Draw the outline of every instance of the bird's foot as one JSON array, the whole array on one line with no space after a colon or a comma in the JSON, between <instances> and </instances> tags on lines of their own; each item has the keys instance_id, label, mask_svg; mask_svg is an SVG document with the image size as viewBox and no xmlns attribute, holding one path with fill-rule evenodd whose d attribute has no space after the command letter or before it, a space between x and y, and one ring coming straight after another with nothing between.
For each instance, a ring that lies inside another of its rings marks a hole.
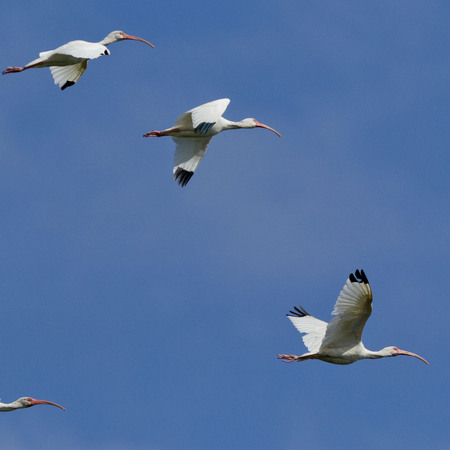
<instances>
[{"instance_id":1,"label":"bird's foot","mask_svg":"<svg viewBox=\"0 0 450 450\"><path fill-rule=\"evenodd\" d=\"M22 67L7 67L7 69L2 72L3 75L9 73L20 72L24 70L26 68Z\"/></svg>"},{"instance_id":2,"label":"bird's foot","mask_svg":"<svg viewBox=\"0 0 450 450\"><path fill-rule=\"evenodd\" d=\"M292 355L280 354L279 356L278 354L278 359L284 360L283 361L283 362L290 363L295 361L299 361L301 357L300 356Z\"/></svg>"},{"instance_id":3,"label":"bird's foot","mask_svg":"<svg viewBox=\"0 0 450 450\"><path fill-rule=\"evenodd\" d=\"M161 137L163 135L162 132L154 130L154 131L149 132L143 135L143 137Z\"/></svg>"}]
</instances>

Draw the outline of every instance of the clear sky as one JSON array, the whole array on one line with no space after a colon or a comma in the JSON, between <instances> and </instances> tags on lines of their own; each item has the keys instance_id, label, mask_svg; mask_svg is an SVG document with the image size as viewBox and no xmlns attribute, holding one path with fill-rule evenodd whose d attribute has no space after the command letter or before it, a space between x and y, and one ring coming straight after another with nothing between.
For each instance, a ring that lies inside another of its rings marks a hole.
<instances>
[{"instance_id":1,"label":"clear sky","mask_svg":"<svg viewBox=\"0 0 450 450\"><path fill-rule=\"evenodd\" d=\"M110 45L111 55L92 62L78 83L62 92L54 85L48 68L0 77L0 206L1 298L0 397L5 403L26 395L63 404L68 412L43 406L0 415L0 446L9 449L310 449L449 448L449 281L450 5L445 1L198 1L68 2L19 0L0 4L1 68L25 65L43 52L75 39L100 42L110 31L121 30L152 42L156 49L131 41ZM374 292L373 313L362 336L366 347L375 351L392 344L427 358L429 366L413 358L401 357L337 366L317 361L286 365L276 359L277 353L304 353L301 337L284 314L297 304L326 321L349 273L364 268ZM171 179L174 145L170 138L142 138L143 133L172 126L179 114L198 105L224 97L232 99L224 116L232 121L252 117L280 131L282 139L264 129L225 132L214 138L194 177L183 190Z\"/></svg>"}]
</instances>

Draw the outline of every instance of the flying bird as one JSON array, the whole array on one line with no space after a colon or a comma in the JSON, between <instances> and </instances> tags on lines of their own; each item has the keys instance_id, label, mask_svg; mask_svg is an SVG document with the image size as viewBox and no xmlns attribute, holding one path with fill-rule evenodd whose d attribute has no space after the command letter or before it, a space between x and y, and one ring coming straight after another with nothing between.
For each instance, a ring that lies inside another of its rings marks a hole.
<instances>
[{"instance_id":1,"label":"flying bird","mask_svg":"<svg viewBox=\"0 0 450 450\"><path fill-rule=\"evenodd\" d=\"M304 333L303 341L309 352L299 356L287 354L278 355L278 359L288 362L301 361L309 359L316 359L335 364L346 365L362 359L375 359L403 355L415 357L428 364L426 360L419 355L390 346L378 351L371 351L366 349L361 341L362 334L364 326L372 311L372 292L367 278L363 270L356 270L354 274L350 274L336 302L332 315L336 316L328 323L311 316L301 307L295 307L287 316L300 333Z\"/></svg>"},{"instance_id":2,"label":"flying bird","mask_svg":"<svg viewBox=\"0 0 450 450\"><path fill-rule=\"evenodd\" d=\"M244 128L265 128L282 137L277 131L270 127L259 122L255 119L251 118L247 118L237 122L230 121L222 117L230 101L227 97L204 104L190 110L179 116L174 126L162 131L152 131L143 135L145 137L154 137L171 136L176 144L176 148L174 158L174 169L173 167L174 179L183 187L189 182L204 155L213 136L225 130Z\"/></svg>"},{"instance_id":3,"label":"flying bird","mask_svg":"<svg viewBox=\"0 0 450 450\"><path fill-rule=\"evenodd\" d=\"M30 397L22 397L11 403L0 403L0 412L6 412L13 411L17 409L27 408L33 406L41 404L52 405L57 407L65 411L65 408L55 403L49 401L41 400L34 399Z\"/></svg>"},{"instance_id":4,"label":"flying bird","mask_svg":"<svg viewBox=\"0 0 450 450\"><path fill-rule=\"evenodd\" d=\"M125 34L123 31L114 31L109 34L101 41L97 43L88 42L81 40L72 41L53 50L41 52L38 58L32 61L23 67L9 67L1 73L4 74L20 72L32 68L38 68L49 67L55 83L63 90L75 84L85 71L89 60L98 58L103 55L111 55L107 46L115 42L125 40L134 40L143 42L153 48L154 45L143 39Z\"/></svg>"}]
</instances>

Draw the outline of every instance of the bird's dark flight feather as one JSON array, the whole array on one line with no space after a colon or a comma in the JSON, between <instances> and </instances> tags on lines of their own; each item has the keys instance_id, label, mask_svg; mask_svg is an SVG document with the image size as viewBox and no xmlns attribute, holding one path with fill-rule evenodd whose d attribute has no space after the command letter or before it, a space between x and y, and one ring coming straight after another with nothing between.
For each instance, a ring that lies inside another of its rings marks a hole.
<instances>
[{"instance_id":1,"label":"bird's dark flight feather","mask_svg":"<svg viewBox=\"0 0 450 450\"><path fill-rule=\"evenodd\" d=\"M194 130L194 132L200 134L206 134L209 130L215 123L216 122L209 123L205 122L201 122Z\"/></svg>"},{"instance_id":2,"label":"bird's dark flight feather","mask_svg":"<svg viewBox=\"0 0 450 450\"><path fill-rule=\"evenodd\" d=\"M178 167L174 175L174 180L178 182L181 187L184 187L189 181L192 177L194 173L194 172L185 170L180 167Z\"/></svg>"},{"instance_id":3,"label":"bird's dark flight feather","mask_svg":"<svg viewBox=\"0 0 450 450\"><path fill-rule=\"evenodd\" d=\"M306 312L306 311L303 307L299 305L299 308L298 308L294 306L294 310L296 311L290 311L290 314L285 314L288 316L300 317L304 317L311 314Z\"/></svg>"},{"instance_id":4,"label":"bird's dark flight feather","mask_svg":"<svg viewBox=\"0 0 450 450\"><path fill-rule=\"evenodd\" d=\"M359 271L357 268L354 275L352 274L349 275L350 282L354 283L356 282L360 283L369 284L368 280L363 270Z\"/></svg>"},{"instance_id":5,"label":"bird's dark flight feather","mask_svg":"<svg viewBox=\"0 0 450 450\"><path fill-rule=\"evenodd\" d=\"M67 81L61 88L61 90L67 89L66 88L74 85L76 83L72 81Z\"/></svg>"}]
</instances>

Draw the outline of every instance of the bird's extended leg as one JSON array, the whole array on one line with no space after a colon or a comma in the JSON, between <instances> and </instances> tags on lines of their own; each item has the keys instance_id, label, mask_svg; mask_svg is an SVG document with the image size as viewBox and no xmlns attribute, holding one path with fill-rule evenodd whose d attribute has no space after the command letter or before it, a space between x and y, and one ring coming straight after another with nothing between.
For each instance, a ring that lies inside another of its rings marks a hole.
<instances>
[{"instance_id":1,"label":"bird's extended leg","mask_svg":"<svg viewBox=\"0 0 450 450\"><path fill-rule=\"evenodd\" d=\"M180 132L180 129L178 128L173 127L162 131L159 131L155 130L150 132L143 135L143 137L155 137L170 136L174 133L176 133Z\"/></svg>"},{"instance_id":2,"label":"bird's extended leg","mask_svg":"<svg viewBox=\"0 0 450 450\"><path fill-rule=\"evenodd\" d=\"M26 66L22 67L7 67L7 69L2 72L2 74L15 73L20 72L26 70L30 68L36 68L43 67L44 61L42 61L32 64L27 64Z\"/></svg>"},{"instance_id":3,"label":"bird's extended leg","mask_svg":"<svg viewBox=\"0 0 450 450\"><path fill-rule=\"evenodd\" d=\"M278 359L284 360L282 361L288 363L289 363L302 360L302 357L300 356L294 355L280 354L279 356L278 354Z\"/></svg>"},{"instance_id":4,"label":"bird's extended leg","mask_svg":"<svg viewBox=\"0 0 450 450\"><path fill-rule=\"evenodd\" d=\"M143 135L143 137L159 137L163 136L162 132L154 130L154 131L149 132Z\"/></svg>"},{"instance_id":5,"label":"bird's extended leg","mask_svg":"<svg viewBox=\"0 0 450 450\"><path fill-rule=\"evenodd\" d=\"M26 69L26 67L7 67L7 69L2 72L3 75L9 73L13 73L20 72Z\"/></svg>"},{"instance_id":6,"label":"bird's extended leg","mask_svg":"<svg viewBox=\"0 0 450 450\"><path fill-rule=\"evenodd\" d=\"M302 361L310 359L319 359L319 354L317 353L307 353L309 354L304 354L300 356L294 355L288 354L290 355L282 354L278 355L278 359L280 359L284 362L288 363L296 361Z\"/></svg>"}]
</instances>

